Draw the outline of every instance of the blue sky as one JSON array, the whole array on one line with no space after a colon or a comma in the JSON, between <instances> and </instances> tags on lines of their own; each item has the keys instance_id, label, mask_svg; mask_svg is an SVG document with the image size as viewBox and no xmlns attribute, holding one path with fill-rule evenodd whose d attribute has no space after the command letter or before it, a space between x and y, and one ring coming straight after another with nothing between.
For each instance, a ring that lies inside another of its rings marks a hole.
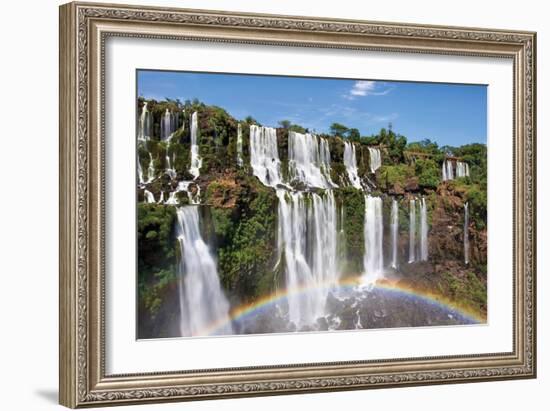
<instances>
[{"instance_id":1,"label":"blue sky","mask_svg":"<svg viewBox=\"0 0 550 411\"><path fill-rule=\"evenodd\" d=\"M243 75L152 71L138 70L138 96L160 100L167 97L184 101L196 98L205 103L222 107L238 120L250 115L265 126L277 126L278 122L285 119L318 132L327 132L331 124L335 122L359 129L362 135L374 134L391 122L395 132L405 135L410 142L428 138L442 145L458 146L475 142L486 143L487 123L487 90L485 85L470 85L311 78L299 77Z\"/></svg>"}]
</instances>

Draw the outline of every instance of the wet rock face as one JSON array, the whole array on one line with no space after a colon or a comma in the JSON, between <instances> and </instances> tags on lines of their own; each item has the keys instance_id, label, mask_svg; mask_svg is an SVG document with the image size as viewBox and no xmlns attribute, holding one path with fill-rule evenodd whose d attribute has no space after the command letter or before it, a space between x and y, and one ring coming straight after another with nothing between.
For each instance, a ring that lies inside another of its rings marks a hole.
<instances>
[{"instance_id":1,"label":"wet rock face","mask_svg":"<svg viewBox=\"0 0 550 411\"><path fill-rule=\"evenodd\" d=\"M464 192L452 189L444 183L437 189L437 194L434 198L429 240L430 252L430 259L436 262L450 259L460 261L464 261L464 230L463 226L464 220ZM470 242L470 265L487 265L487 229L478 230L472 220L468 228L468 234Z\"/></svg>"}]
</instances>

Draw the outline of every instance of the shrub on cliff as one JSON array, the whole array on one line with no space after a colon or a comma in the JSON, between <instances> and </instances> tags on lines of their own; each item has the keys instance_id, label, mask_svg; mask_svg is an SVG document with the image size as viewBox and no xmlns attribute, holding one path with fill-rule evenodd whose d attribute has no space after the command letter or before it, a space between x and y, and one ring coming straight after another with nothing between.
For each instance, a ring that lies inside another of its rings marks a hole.
<instances>
[{"instance_id":1,"label":"shrub on cliff","mask_svg":"<svg viewBox=\"0 0 550 411\"><path fill-rule=\"evenodd\" d=\"M419 185L424 188L435 189L441 181L441 174L440 169L438 165L433 159L429 158L424 159L420 158L415 161L415 172L419 179Z\"/></svg>"},{"instance_id":2,"label":"shrub on cliff","mask_svg":"<svg viewBox=\"0 0 550 411\"><path fill-rule=\"evenodd\" d=\"M380 170L377 176L377 181L381 189L387 190L394 189L394 187L400 187L402 190L406 184L408 179L414 175L414 169L406 164L401 164L397 165L383 165Z\"/></svg>"},{"instance_id":3,"label":"shrub on cliff","mask_svg":"<svg viewBox=\"0 0 550 411\"><path fill-rule=\"evenodd\" d=\"M173 230L176 214L176 208L153 204L147 204L139 203L138 208L137 228L138 254L138 282L139 300L143 305L146 316L154 316L163 301L163 294L172 283L177 280L176 263L177 240L175 243Z\"/></svg>"}]
</instances>

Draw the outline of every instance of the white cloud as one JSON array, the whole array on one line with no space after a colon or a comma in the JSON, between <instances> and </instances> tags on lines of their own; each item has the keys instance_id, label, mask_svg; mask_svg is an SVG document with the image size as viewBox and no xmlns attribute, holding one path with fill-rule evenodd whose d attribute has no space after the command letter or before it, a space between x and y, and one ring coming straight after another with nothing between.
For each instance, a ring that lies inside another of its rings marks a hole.
<instances>
[{"instance_id":1,"label":"white cloud","mask_svg":"<svg viewBox=\"0 0 550 411\"><path fill-rule=\"evenodd\" d=\"M360 80L356 81L351 89L348 93L344 95L344 98L351 100L355 99L357 97L362 97L371 95L378 96L385 95L389 93L392 89L391 87L387 87L384 83L375 82L375 81Z\"/></svg>"}]
</instances>

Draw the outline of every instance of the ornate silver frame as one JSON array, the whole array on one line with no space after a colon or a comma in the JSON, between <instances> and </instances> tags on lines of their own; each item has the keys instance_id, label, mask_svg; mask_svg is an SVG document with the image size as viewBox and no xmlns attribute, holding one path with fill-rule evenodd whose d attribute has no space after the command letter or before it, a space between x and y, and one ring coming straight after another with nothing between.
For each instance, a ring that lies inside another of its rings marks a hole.
<instances>
[{"instance_id":1,"label":"ornate silver frame","mask_svg":"<svg viewBox=\"0 0 550 411\"><path fill-rule=\"evenodd\" d=\"M528 32L322 19L314 18L84 3L70 3L60 7L60 367L60 403L69 407L95 406L177 400L192 400L276 394L282 394L525 378L536 377L536 294L535 283L536 261L536 129L535 125L536 77L536 33ZM514 329L512 352L477 355L277 366L130 375L106 375L104 364L104 216L103 77L105 40L110 36L121 36L296 46L498 57L512 59L514 64Z\"/></svg>"}]
</instances>

